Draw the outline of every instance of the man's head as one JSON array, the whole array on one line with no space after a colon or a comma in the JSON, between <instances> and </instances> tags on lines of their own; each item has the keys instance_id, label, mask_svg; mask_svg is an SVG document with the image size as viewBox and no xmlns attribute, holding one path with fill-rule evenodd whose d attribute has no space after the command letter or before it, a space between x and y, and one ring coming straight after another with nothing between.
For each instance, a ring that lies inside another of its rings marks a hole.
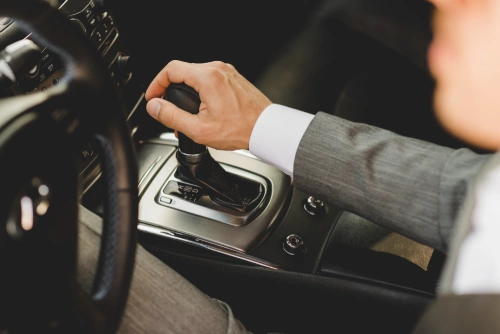
<instances>
[{"instance_id":1,"label":"man's head","mask_svg":"<svg viewBox=\"0 0 500 334\"><path fill-rule=\"evenodd\" d=\"M470 143L479 147L496 150L500 150L500 0L429 0L436 8L433 24L434 32L434 38L429 51L429 63L431 71L437 82L435 97L435 107L438 118L446 129L455 135Z\"/></svg>"}]
</instances>

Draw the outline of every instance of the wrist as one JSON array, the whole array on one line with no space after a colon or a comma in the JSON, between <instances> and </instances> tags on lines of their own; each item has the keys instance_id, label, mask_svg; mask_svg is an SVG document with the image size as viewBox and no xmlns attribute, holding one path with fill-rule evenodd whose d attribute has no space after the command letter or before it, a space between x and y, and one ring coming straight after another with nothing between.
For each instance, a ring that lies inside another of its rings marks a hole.
<instances>
[{"instance_id":1,"label":"wrist","mask_svg":"<svg viewBox=\"0 0 500 334\"><path fill-rule=\"evenodd\" d=\"M256 122L250 138L249 147L250 152L262 160L278 168L287 174L293 176L293 165L297 149L301 139L309 124L314 117L314 115L291 108L277 104L271 104L260 115Z\"/></svg>"}]
</instances>

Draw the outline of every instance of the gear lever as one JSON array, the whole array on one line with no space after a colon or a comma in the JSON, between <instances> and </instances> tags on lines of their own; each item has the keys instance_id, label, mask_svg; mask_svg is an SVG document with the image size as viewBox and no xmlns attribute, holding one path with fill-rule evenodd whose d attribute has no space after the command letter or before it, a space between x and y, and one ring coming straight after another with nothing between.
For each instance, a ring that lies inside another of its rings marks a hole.
<instances>
[{"instance_id":1,"label":"gear lever","mask_svg":"<svg viewBox=\"0 0 500 334\"><path fill-rule=\"evenodd\" d=\"M180 132L178 133L179 145L179 149L176 154L178 165L176 177L185 181L200 185L207 193L212 201L220 205L234 209L241 212L247 212L253 209L260 203L264 193L264 187L259 183L226 171L210 154L205 145L198 144ZM201 101L197 92L192 88L182 83L180 84L171 83L167 89L163 98L173 103L178 107L193 114L198 114Z\"/></svg>"},{"instance_id":2,"label":"gear lever","mask_svg":"<svg viewBox=\"0 0 500 334\"><path fill-rule=\"evenodd\" d=\"M173 103L178 107L193 114L197 114L199 111L199 107L201 102L197 92L190 87L184 84L178 84L172 83L167 89L164 98L165 99ZM203 158L208 148L204 145L198 144L182 133L178 132L178 136L179 142L180 158L187 162L195 162Z\"/></svg>"}]
</instances>

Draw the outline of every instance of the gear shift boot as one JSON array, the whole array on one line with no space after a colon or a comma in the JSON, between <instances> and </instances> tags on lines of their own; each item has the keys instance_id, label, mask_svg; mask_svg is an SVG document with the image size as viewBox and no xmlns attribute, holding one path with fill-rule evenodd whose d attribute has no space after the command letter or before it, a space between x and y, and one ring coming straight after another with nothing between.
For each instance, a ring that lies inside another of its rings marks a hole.
<instances>
[{"instance_id":1,"label":"gear shift boot","mask_svg":"<svg viewBox=\"0 0 500 334\"><path fill-rule=\"evenodd\" d=\"M225 171L221 165L211 157L207 150L205 158L199 162L192 163L183 161L181 154L178 150L177 155L178 165L176 177L187 182L193 182L201 186L210 197L213 202L242 212L247 212L252 210L260 203L264 193L264 187L259 183Z\"/></svg>"},{"instance_id":2,"label":"gear shift boot","mask_svg":"<svg viewBox=\"0 0 500 334\"><path fill-rule=\"evenodd\" d=\"M181 133L179 133L179 149L176 153L176 157L178 162L178 167L175 175L178 179L199 185L209 196L211 200L215 203L244 213L253 210L261 201L265 193L263 185L254 181L226 171L217 161L213 159L206 147L206 146L195 143L190 139ZM194 114L198 113L200 102L198 95L192 88L183 84L170 84L165 95L165 98L179 107Z\"/></svg>"}]
</instances>

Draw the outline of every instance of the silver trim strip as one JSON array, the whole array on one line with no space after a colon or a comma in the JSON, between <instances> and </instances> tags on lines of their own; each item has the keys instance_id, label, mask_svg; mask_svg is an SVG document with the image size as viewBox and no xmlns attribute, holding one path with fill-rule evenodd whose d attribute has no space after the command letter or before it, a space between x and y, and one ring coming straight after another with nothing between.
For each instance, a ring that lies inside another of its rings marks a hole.
<instances>
[{"instance_id":1,"label":"silver trim strip","mask_svg":"<svg viewBox=\"0 0 500 334\"><path fill-rule=\"evenodd\" d=\"M139 182L137 187L140 188L140 187L143 182L147 177L149 174L160 160L161 160L162 156L158 156L158 157L150 166L146 171L142 177L141 178Z\"/></svg>"},{"instance_id":2,"label":"silver trim strip","mask_svg":"<svg viewBox=\"0 0 500 334\"><path fill-rule=\"evenodd\" d=\"M60 9L70 0L66 0L59 6L59 10Z\"/></svg>"},{"instance_id":3,"label":"silver trim strip","mask_svg":"<svg viewBox=\"0 0 500 334\"><path fill-rule=\"evenodd\" d=\"M132 110L129 114L127 118L127 121L133 116L138 109L139 106L142 102L145 96L145 93L142 93L136 103L132 109Z\"/></svg>"},{"instance_id":4,"label":"silver trim strip","mask_svg":"<svg viewBox=\"0 0 500 334\"><path fill-rule=\"evenodd\" d=\"M197 238L193 240L175 233L166 229L139 223L138 229L142 232L160 236L169 239L178 241L198 247L225 255L245 261L251 263L264 267L266 267L275 270L287 270L285 267L279 266L266 261L244 253L239 253L227 248L220 247L219 245L213 244L201 239Z\"/></svg>"}]
</instances>

